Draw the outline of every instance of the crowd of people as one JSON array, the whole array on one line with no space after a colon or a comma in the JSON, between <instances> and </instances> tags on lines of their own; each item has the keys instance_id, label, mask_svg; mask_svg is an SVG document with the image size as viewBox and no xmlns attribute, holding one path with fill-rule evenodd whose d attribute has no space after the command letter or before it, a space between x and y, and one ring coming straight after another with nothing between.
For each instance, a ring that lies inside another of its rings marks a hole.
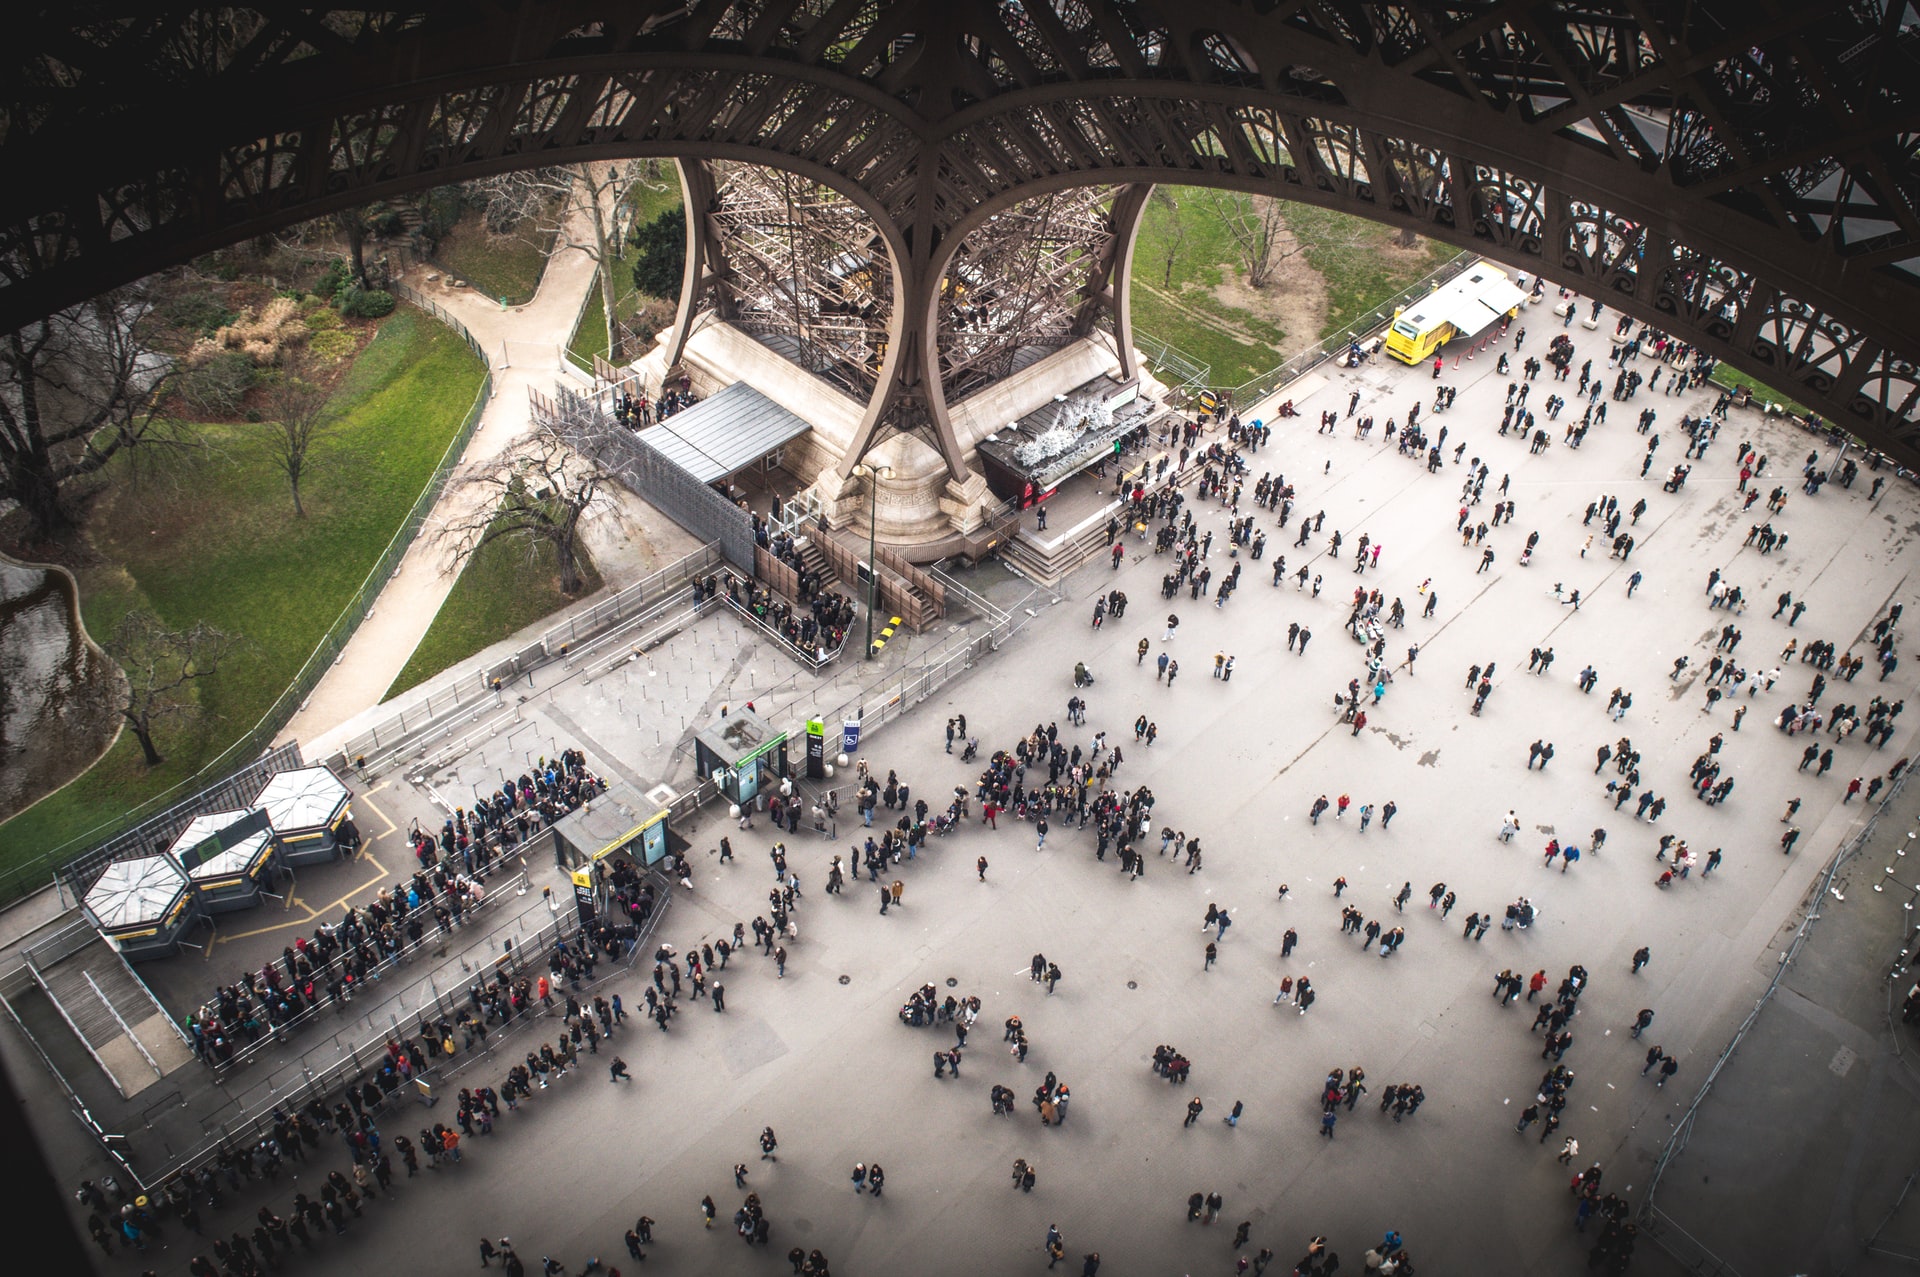
<instances>
[{"instance_id":1,"label":"crowd of people","mask_svg":"<svg viewBox=\"0 0 1920 1277\"><path fill-rule=\"evenodd\" d=\"M992 748L970 782L931 802L892 770L882 778L863 757L856 766L856 809L868 834L833 856L826 873L826 895L842 894L863 869L883 915L902 908L907 875L929 840L964 828L970 840L993 841L1006 817L1037 852L1055 829L1092 835L1080 840L1102 865L1112 851L1117 872L1132 883L1146 876L1145 849L1156 849L1156 876L1179 870L1200 873L1205 864L1201 833L1178 829L1145 783L1128 787L1120 780L1126 758L1097 722L1090 728L1088 703L1079 693L1094 684L1091 671L1065 705L1066 723L1039 721L1000 748ZM1323 532L1329 512L1296 511L1296 486L1274 469L1253 478L1249 460L1266 440L1266 431L1226 420L1223 436L1204 443L1199 421L1184 422L1165 442L1179 452L1146 469L1125 489L1126 507L1108 526L1108 545L1117 552L1131 531L1155 556L1174 556L1163 576L1162 595L1172 599L1183 589L1224 609L1240 581L1245 559L1262 560L1270 531L1240 509L1249 494L1253 505L1285 530L1298 514L1300 549ZM563 949L561 966L542 979L476 987L471 1014L457 1023L425 1022L361 1088L330 1112L290 1114L283 1141L316 1144L322 1132L338 1130L351 1145L358 1179L362 1168L383 1186L392 1178L371 1117L412 1077L435 1068L436 1050L454 1051L456 1032L482 1037L534 1009L565 999L564 1026L557 1039L510 1069L497 1094L490 1088L462 1091L452 1126L423 1132L418 1149L447 1156L446 1136L490 1132L501 1102L509 1110L577 1070L583 1048L590 1057L612 1039L625 1013L618 998L583 1003L559 987L591 973L597 952L590 940L583 951ZM1541 1148L1559 1138L1559 1165L1571 1165L1579 1142L1563 1125L1577 1120L1568 1100L1576 1073L1569 1061L1577 1031L1582 1044L1604 1038L1577 1020L1589 981L1585 966L1573 964L1550 999L1544 967L1528 978L1509 966L1494 976L1494 996L1503 1008L1540 999L1530 1029L1550 1066L1516 1120L1515 1132L1527 1135L1537 1123ZM1780 657L1813 666L1810 690L1769 717L1786 737L1827 732L1802 764L1813 780L1837 767L1835 751L1856 742L1865 751L1885 746L1904 703L1873 696L1867 704L1818 707L1832 677L1851 682L1865 661L1849 644L1816 639ZM1631 402L1642 389L1676 393L1710 373L1712 360L1624 318L1615 326L1608 373L1595 375L1593 358L1577 368L1578 389L1569 398L1585 402L1562 442L1577 448L1605 423L1607 388L1614 402ZM1358 587L1349 602L1348 631L1358 646L1355 675L1333 699L1342 723L1355 739L1368 727L1367 711L1387 717L1400 712L1386 694L1395 674L1412 675L1419 645L1409 646L1404 663L1385 654L1389 630L1403 629L1411 616L1392 591ZM1498 541L1522 546L1515 556L1520 566L1542 553L1541 534L1521 521L1508 476L1495 474L1492 457L1461 465L1469 444L1459 440L1451 458L1465 472L1456 531L1466 560L1490 569ZM684 980L717 1014L726 1010L720 977L730 959L747 946L746 924L736 922L731 939L690 948L684 959L668 944L656 949L651 982L644 990L648 1016L663 1034L678 1013ZM1626 1271L1637 1238L1628 1203L1615 1192L1603 1192L1601 1165L1594 1164L1573 1176L1571 1223L1577 1231L1596 1230L1589 1263L1613 1272ZM968 1037L982 1011L982 999L941 992L931 983L910 992L897 1017L910 1028L950 1026L955 1042L932 1051L934 1079L960 1078ZM1345 877L1335 878L1333 894L1338 903L1340 936L1383 961L1397 955L1420 924L1403 919L1415 891L1410 877L1373 912L1345 899ZM1552 445L1528 404L1528 385L1544 371L1556 382L1574 383L1578 354L1572 339L1556 333L1541 358L1529 356L1509 390L1501 434L1539 453ZM753 920L753 944L776 975L784 977L788 944L798 940L795 914L803 896L783 843L769 850L775 881L765 915ZM1636 822L1658 823L1669 809L1650 777L1653 767L1627 735L1597 749L1596 777L1612 764L1606 792L1616 811L1637 798ZM1750 672L1736 664L1742 633L1733 621L1719 629L1720 643L1705 671L1707 715L1723 700L1740 698L1727 731L1738 733L1746 705L1773 688L1781 673ZM802 577L814 614L797 616L783 601L739 596L753 587L729 576L724 584L736 604L766 611L769 622L805 647L834 618L834 596ZM1586 503L1586 527L1596 522L1622 564L1635 553L1634 533L1650 537L1645 498L1630 506L1608 493L1581 492L1570 513ZM1417 406L1386 420L1383 444L1419 461L1428 473L1443 470L1451 422L1428 435ZM1688 771L1687 786L1705 808L1732 802L1736 783L1726 737L1716 734ZM1316 1126L1333 1142L1342 1111L1350 1115L1368 1088L1361 1067L1334 1069L1323 1075ZM1505 905L1472 910L1462 940L1482 942L1496 919L1505 932L1526 932L1540 918L1540 906L1524 893ZM1367 529L1359 529L1350 547L1337 524L1327 542L1327 554L1357 575L1379 571L1385 546ZM1546 844L1541 868L1565 872L1583 856L1596 857L1608 838L1603 827L1586 837L1556 835ZM1688 880L1697 859L1682 832L1661 834L1656 856L1663 886ZM1367 1270L1411 1277L1416 1270L1404 1239L1391 1230L1365 1251ZM1907 766L1903 758L1876 776L1865 767L1841 767L1848 798L1875 801ZM1689 461L1704 457L1725 422L1726 396L1701 418L1682 418ZM1067 1086L1049 1071L1031 1097L1043 1125L1063 1125L1072 1096ZM1151 1052L1151 1071L1180 1094L1191 1094L1189 1055L1168 1043ZM1380 1112L1398 1122L1413 1117L1428 1094L1420 1082L1398 1082L1380 1089ZM1737 620L1749 605L1751 593L1714 570L1702 601L1716 614L1730 611ZM767 1244L772 1229L758 1193L750 1193L732 1218L748 1244ZM1871 650L1885 679L1896 665L1897 603L1872 628ZM1464 689L1471 698L1471 716L1484 712L1501 682L1492 659L1469 670ZM1314 981L1284 971L1274 1001L1304 1017L1318 995ZM1292 575L1302 602L1319 597L1323 577L1313 575L1314 558L1289 570L1285 554L1275 556L1272 586ZM1234 916L1214 903L1207 908L1204 970L1218 962ZM1303 1276L1334 1273L1340 1258L1321 1236L1312 1241L1292 1271ZM1749 440L1715 464L1738 464L1742 487L1766 474L1768 461ZM959 713L946 722L948 753L959 750L971 770L979 743ZM1155 683L1171 688L1179 664L1168 654L1180 621L1170 615L1159 645ZM1219 1192L1196 1191L1188 1198L1188 1220L1204 1223L1227 1217ZM1646 1056L1645 1073L1659 1086L1681 1072L1682 1060L1656 1044ZM1028 1028L1018 1013L1006 1018L1002 1043L1011 1059L1023 1064L1029 1052ZM322 1224L357 1210L357 1200L330 1183L317 1204ZM855 1192L880 1197L886 1175L876 1163L862 1161L853 1170ZM543 774L502 790L511 811L541 800ZM1445 925L1460 893L1437 881L1428 890L1429 910ZM780 796L775 828L795 832L807 800L799 795ZM1351 796L1317 797L1308 813L1312 826L1331 809L1336 823L1354 807ZM1356 958L1314 956L1316 980L1334 986ZM443 866L464 848L458 821L442 831L432 848ZM1094 627L1125 615L1125 593L1107 592L1094 606ZM1034 954L1032 981L1051 995L1064 974L1042 954ZM1602 712L1608 732L1633 704L1632 692L1617 686ZM621 884L641 920L654 908L642 876ZM1030 1193L1038 1181L1036 1161L1021 1157L1013 1166L1013 1187ZM1533 678L1551 679L1553 646L1536 646L1526 672ZM793 543L762 528L763 545L802 571ZM1016 1091L990 1081L993 1116L1012 1116ZM1355 438L1367 442L1373 415L1359 416L1361 393L1355 391L1345 418L1356 421ZM1808 610L1805 602L1786 599L1772 617L1790 628ZM1555 752L1543 735L1530 752L1527 769L1544 771ZM797 1272L826 1273L825 1257L788 1252ZM1296 928L1288 926L1278 947L1283 968L1303 944ZM639 1259L652 1222L643 1217L627 1237L629 1252ZM1065 1257L1059 1228L1050 1227L1042 1249L1053 1265ZM1650 466L1659 442L1650 408L1641 413L1641 432L1650 436L1645 460ZM1516 805L1500 824L1499 842L1510 844L1522 828ZM1192 1130L1207 1106L1199 1094L1184 1102L1184 1127ZM1676 697L1698 673L1688 657L1675 663ZM1436 416L1453 407L1453 389L1436 384L1431 411ZM1135 722L1135 742L1144 749L1158 723L1142 713ZM1287 648L1304 653L1311 630L1297 623L1288 632ZM1353 831L1367 833L1376 810L1372 802L1358 804ZM1433 619L1439 594L1424 580L1416 596ZM1539 405L1549 422L1571 408L1555 394ZM1798 836L1795 797L1784 820L1786 851ZM1238 1260L1259 1273L1274 1259L1271 1248ZM1231 681L1232 658L1224 649L1215 659L1215 678ZM1252 1244L1252 1221L1240 1225L1232 1247L1236 1253ZM1636 1039L1655 1022L1651 1006L1632 1022ZM1770 499L1771 515L1785 526L1785 493ZM1496 498L1491 517L1483 523L1474 517L1486 494ZM814 801L829 821L839 798L829 793ZM1590 694L1599 676L1588 664L1577 685ZM398 915L417 926L420 905L410 899ZM1398 810L1391 800L1379 808L1383 834ZM1713 848L1699 877L1720 867L1723 849ZM1154 644L1144 637L1136 652L1142 674ZM1237 1128L1243 1107L1238 1100L1221 1120ZM563 765L555 801L564 803L570 769ZM1207 516L1227 518L1217 546ZM614 1083L628 1079L617 1055L609 1066ZM1569 601L1557 584L1551 593L1577 610L1582 601L1578 590ZM1216 579L1211 555L1223 551L1229 561ZM718 1211L710 1195L701 1205L710 1227ZM720 839L719 864L734 860L728 840ZM1786 545L1784 531L1764 529L1774 547ZM745 1163L734 1163L736 1187L745 1187ZM1098 1270L1099 1252L1088 1252L1083 1271ZM430 900L442 884L430 874L424 882ZM1632 973L1646 967L1646 947L1634 956ZM308 1218L309 1199L296 1203L295 1218ZM763 1158L772 1158L771 1130L762 1139ZM1641 573L1628 578L1624 597L1631 598ZM977 859L979 877L988 875L988 856ZM751 828L752 810L740 814L741 828ZM1514 337L1514 354L1524 345L1524 328ZM300 965L292 961L284 982L294 980ZM709 598L717 585L713 577L701 586ZM227 1262L227 1271L241 1273L244 1261ZM278 1246L273 1228L263 1220L268 1240ZM1643 377L1640 361L1656 365Z\"/></svg>"},{"instance_id":2,"label":"crowd of people","mask_svg":"<svg viewBox=\"0 0 1920 1277\"><path fill-rule=\"evenodd\" d=\"M408 840L421 867L400 885L381 887L372 902L347 908L339 921L319 924L311 936L299 936L284 948L280 958L244 972L233 982L222 986L188 1018L187 1030L194 1053L205 1065L218 1069L232 1065L250 1046L269 1037L283 1038L308 1024L322 1006L343 1012L358 994L402 962L416 956L429 937L443 937L468 924L487 899L486 880L496 861L489 849L508 845L520 813L528 813L544 826L604 788L575 748L553 760L539 759L532 771L502 785L498 794L451 813L438 836L414 824ZM626 903L637 906L641 884L634 882Z\"/></svg>"}]
</instances>

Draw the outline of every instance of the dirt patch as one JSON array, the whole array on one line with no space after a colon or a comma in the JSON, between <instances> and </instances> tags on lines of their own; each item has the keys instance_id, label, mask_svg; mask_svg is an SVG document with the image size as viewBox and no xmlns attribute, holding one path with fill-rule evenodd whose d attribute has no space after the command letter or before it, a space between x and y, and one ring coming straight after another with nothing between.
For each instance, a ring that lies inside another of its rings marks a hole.
<instances>
[{"instance_id":1,"label":"dirt patch","mask_svg":"<svg viewBox=\"0 0 1920 1277\"><path fill-rule=\"evenodd\" d=\"M1233 269L1231 278L1211 291L1220 302L1279 326L1284 335L1279 352L1285 359L1315 346L1328 317L1329 290L1325 277L1313 266L1289 230L1276 251L1290 254L1273 265L1267 287L1257 290L1246 286L1242 272ZM1424 269L1429 251L1424 240L1416 239L1411 246L1402 246L1397 233L1383 226L1362 233L1346 246L1400 269Z\"/></svg>"},{"instance_id":2,"label":"dirt patch","mask_svg":"<svg viewBox=\"0 0 1920 1277\"><path fill-rule=\"evenodd\" d=\"M1309 265L1304 254L1296 252L1273 266L1266 288L1255 290L1245 283L1243 273L1235 270L1227 280L1211 289L1214 297L1223 304L1278 326L1284 336L1277 353L1281 361L1315 345L1327 315L1327 289L1323 277ZM1290 250L1294 247L1290 242L1283 249Z\"/></svg>"}]
</instances>

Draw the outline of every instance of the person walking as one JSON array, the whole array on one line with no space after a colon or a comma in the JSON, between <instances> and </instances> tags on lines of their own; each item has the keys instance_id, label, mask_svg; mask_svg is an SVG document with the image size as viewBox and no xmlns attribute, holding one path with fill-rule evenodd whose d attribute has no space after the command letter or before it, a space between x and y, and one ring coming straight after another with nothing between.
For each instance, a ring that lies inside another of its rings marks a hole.
<instances>
[{"instance_id":1,"label":"person walking","mask_svg":"<svg viewBox=\"0 0 1920 1277\"><path fill-rule=\"evenodd\" d=\"M1194 1096L1187 1106L1187 1116L1182 1126L1189 1128L1193 1126L1204 1109L1204 1105L1200 1097Z\"/></svg>"},{"instance_id":2,"label":"person walking","mask_svg":"<svg viewBox=\"0 0 1920 1277\"><path fill-rule=\"evenodd\" d=\"M1579 1147L1577 1139L1568 1137L1556 1159L1561 1165L1567 1165L1578 1155Z\"/></svg>"}]
</instances>

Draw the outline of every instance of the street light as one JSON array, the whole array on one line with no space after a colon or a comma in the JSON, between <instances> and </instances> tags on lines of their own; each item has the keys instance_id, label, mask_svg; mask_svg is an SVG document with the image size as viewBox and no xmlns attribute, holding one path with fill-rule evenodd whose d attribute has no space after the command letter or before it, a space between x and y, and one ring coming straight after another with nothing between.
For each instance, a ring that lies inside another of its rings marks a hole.
<instances>
[{"instance_id":1,"label":"street light","mask_svg":"<svg viewBox=\"0 0 1920 1277\"><path fill-rule=\"evenodd\" d=\"M870 499L868 575L866 637L866 660L874 659L873 630L873 619L877 595L876 537L877 531L877 488L879 479L893 477L892 468L883 465L875 466L863 462L855 465L849 473L868 480Z\"/></svg>"}]
</instances>

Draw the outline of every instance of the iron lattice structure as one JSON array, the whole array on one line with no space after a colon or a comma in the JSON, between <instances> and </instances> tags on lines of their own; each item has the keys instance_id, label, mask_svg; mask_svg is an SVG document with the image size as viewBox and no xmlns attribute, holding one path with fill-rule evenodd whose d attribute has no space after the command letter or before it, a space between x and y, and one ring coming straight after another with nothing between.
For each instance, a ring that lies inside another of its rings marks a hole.
<instances>
[{"instance_id":1,"label":"iron lattice structure","mask_svg":"<svg viewBox=\"0 0 1920 1277\"><path fill-rule=\"evenodd\" d=\"M705 315L712 314L753 335L798 364L866 401L878 388L892 329L895 281L885 239L858 204L822 183L783 170L733 161L682 161L702 168L687 184L702 191L704 210L697 219L699 274L689 282L679 319L687 326L669 335L670 363ZM935 320L941 399L949 404L1092 331L1114 305L1108 286L1123 238L1121 223L1137 213L1140 196L1118 198L1115 187L1076 187L1036 197L989 217L954 252L937 287ZM1117 332L1116 349L1130 344Z\"/></svg>"},{"instance_id":2,"label":"iron lattice structure","mask_svg":"<svg viewBox=\"0 0 1920 1277\"><path fill-rule=\"evenodd\" d=\"M775 347L788 357L864 399L876 389L893 305L892 270L885 243L869 217L853 202L827 186L789 172L746 163L710 164L715 191L696 233L705 237L702 254L711 266L696 285L687 313L710 311ZM677 349L685 339L677 332L673 339Z\"/></svg>"},{"instance_id":3,"label":"iron lattice structure","mask_svg":"<svg viewBox=\"0 0 1920 1277\"><path fill-rule=\"evenodd\" d=\"M1604 0L1554 5L1508 0L1365 4L1344 0L594 0L500 0L492 4L339 11L45 9L13 16L0 149L12 178L0 193L0 331L186 257L329 211L431 185L528 166L632 155L761 162L838 191L871 218L893 272L892 307L867 418L846 465L887 429L924 429L960 474L939 371L970 343L941 340L939 294L955 254L980 227L1026 200L1081 187L1179 182L1265 193L1339 209L1461 245L1594 295L1764 379L1912 464L1920 464L1920 210L1916 210L1916 39L1901 4L1869 0ZM1093 293L1124 301L1125 246Z\"/></svg>"}]
</instances>

